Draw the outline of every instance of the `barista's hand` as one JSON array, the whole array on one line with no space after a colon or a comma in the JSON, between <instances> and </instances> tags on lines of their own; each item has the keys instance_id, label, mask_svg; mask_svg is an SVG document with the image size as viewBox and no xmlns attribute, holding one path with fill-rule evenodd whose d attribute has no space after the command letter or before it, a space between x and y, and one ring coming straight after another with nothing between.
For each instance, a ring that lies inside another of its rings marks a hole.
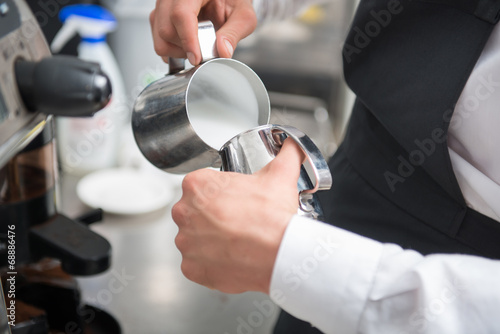
<instances>
[{"instance_id":1,"label":"barista's hand","mask_svg":"<svg viewBox=\"0 0 500 334\"><path fill-rule=\"evenodd\" d=\"M183 197L172 209L172 216L179 228L175 242L182 255L181 270L187 278L202 285L228 293L238 293L246 291L260 291L268 294L274 264L285 229L292 216L297 212L298 206L297 182L300 172L300 166L304 156L300 149L288 138L278 156L259 172L253 175L247 175L209 170L200 170L186 175L183 184Z\"/></svg>"},{"instance_id":2,"label":"barista's hand","mask_svg":"<svg viewBox=\"0 0 500 334\"><path fill-rule=\"evenodd\" d=\"M201 60L201 54L198 39L198 20L211 20L217 30L217 49L220 57L230 58L238 42L243 38L249 35L255 29L257 22L256 16L252 5L252 0L157 0L156 7L151 13L150 18L155 49L156 53L166 61L167 57L188 58L193 65L197 65Z\"/></svg>"}]
</instances>

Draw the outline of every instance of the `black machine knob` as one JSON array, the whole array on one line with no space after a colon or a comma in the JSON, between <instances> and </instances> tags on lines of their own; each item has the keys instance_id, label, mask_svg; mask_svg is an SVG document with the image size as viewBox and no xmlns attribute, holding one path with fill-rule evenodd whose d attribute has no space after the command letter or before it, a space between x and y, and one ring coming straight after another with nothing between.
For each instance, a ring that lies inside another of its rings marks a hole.
<instances>
[{"instance_id":1,"label":"black machine knob","mask_svg":"<svg viewBox=\"0 0 500 334\"><path fill-rule=\"evenodd\" d=\"M65 272L72 275L92 275L100 273L106 270L110 267L111 255L111 245L107 240L91 230L85 225L74 221L60 214L57 214L49 220L41 224L30 227L30 245L32 254L39 255L40 257L47 256L61 260L62 267Z\"/></svg>"},{"instance_id":2,"label":"black machine knob","mask_svg":"<svg viewBox=\"0 0 500 334\"><path fill-rule=\"evenodd\" d=\"M24 103L28 110L40 112L49 115L76 117L84 117L91 116L107 105L110 100L112 90L109 78L103 73L99 64L84 61L73 56L52 56L36 62L19 60L15 63L15 74L19 90Z\"/></svg>"}]
</instances>

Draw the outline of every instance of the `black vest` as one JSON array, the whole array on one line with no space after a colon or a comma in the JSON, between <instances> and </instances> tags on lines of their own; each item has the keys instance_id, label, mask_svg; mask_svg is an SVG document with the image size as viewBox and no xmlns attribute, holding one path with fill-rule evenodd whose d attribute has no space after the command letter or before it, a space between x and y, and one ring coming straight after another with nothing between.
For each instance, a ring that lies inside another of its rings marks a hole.
<instances>
[{"instance_id":1,"label":"black vest","mask_svg":"<svg viewBox=\"0 0 500 334\"><path fill-rule=\"evenodd\" d=\"M372 0L361 1L344 48L344 70L347 83L358 97L344 144L345 156L366 181L384 197L428 226L476 250L478 254L500 259L500 223L467 208L453 171L447 147L446 135L450 126L458 126L467 119L458 115L450 125L456 102L499 17L500 1L484 0L439 0L427 1ZM409 240L405 246L412 247L414 243L408 235ZM455 252L452 248L444 251ZM424 253L433 252L422 249Z\"/></svg>"},{"instance_id":2,"label":"black vest","mask_svg":"<svg viewBox=\"0 0 500 334\"><path fill-rule=\"evenodd\" d=\"M500 0L361 0L343 50L345 80L357 96L344 141L330 162L334 183L331 191L319 194L327 222L383 242L393 242L423 253L465 253L500 259L500 223L467 207L452 169L446 138L449 127L460 125L450 123L457 101L495 25L499 20ZM308 325L282 312L274 333L319 333ZM467 121L458 117L454 121Z\"/></svg>"},{"instance_id":3,"label":"black vest","mask_svg":"<svg viewBox=\"0 0 500 334\"><path fill-rule=\"evenodd\" d=\"M446 191L459 205L464 203L460 190L453 174L445 140L435 140L434 137L445 137L439 130L446 133L457 100L494 26L500 5L500 1L479 1L480 4L490 2L496 9L494 21L490 14L483 17L475 15L473 9L469 11L447 5L428 3L459 2L459 0L441 1L425 1L374 0L361 2L360 6L344 48L344 67L346 79L351 88L362 102L389 133L407 152L422 151L422 147L415 143L431 139L436 144L435 152L426 155L422 166ZM478 1L461 1L472 4ZM412 160L419 161L416 154Z\"/></svg>"}]
</instances>

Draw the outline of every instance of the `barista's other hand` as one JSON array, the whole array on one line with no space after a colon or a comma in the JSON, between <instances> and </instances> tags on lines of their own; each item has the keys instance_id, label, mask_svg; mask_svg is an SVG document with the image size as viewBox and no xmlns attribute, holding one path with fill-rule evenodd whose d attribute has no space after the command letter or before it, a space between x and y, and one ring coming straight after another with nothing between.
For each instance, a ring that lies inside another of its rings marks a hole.
<instances>
[{"instance_id":1,"label":"barista's other hand","mask_svg":"<svg viewBox=\"0 0 500 334\"><path fill-rule=\"evenodd\" d=\"M183 192L181 200L173 206L172 215L179 229L175 242L182 255L181 270L187 278L202 285L228 293L238 293L246 291L259 291L268 293L274 263L286 226L298 208L298 198L297 185L303 154L292 140L287 139L278 156L260 171L252 175L247 175L209 170L199 170L186 175L182 186Z\"/></svg>"},{"instance_id":2,"label":"barista's other hand","mask_svg":"<svg viewBox=\"0 0 500 334\"><path fill-rule=\"evenodd\" d=\"M155 50L166 61L168 57L187 58L193 65L197 65L201 60L201 54L198 39L198 20L211 20L217 30L217 49L220 57L229 58L231 57L238 42L255 30L257 22L256 15L253 9L252 0L157 0L156 7L150 15L150 20Z\"/></svg>"}]
</instances>

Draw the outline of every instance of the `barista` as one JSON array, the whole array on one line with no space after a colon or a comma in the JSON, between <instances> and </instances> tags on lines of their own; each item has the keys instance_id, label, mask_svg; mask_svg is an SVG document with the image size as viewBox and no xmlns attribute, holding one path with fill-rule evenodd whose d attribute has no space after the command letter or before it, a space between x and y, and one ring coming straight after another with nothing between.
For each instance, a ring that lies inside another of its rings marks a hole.
<instances>
[{"instance_id":1,"label":"barista","mask_svg":"<svg viewBox=\"0 0 500 334\"><path fill-rule=\"evenodd\" d=\"M269 293L272 299L286 311L327 333L372 332L376 333L407 332L498 332L500 324L493 314L500 301L500 290L497 283L500 270L500 226L500 157L498 153L500 114L497 110L500 83L499 60L500 29L497 25L500 9L498 2L437 0L433 1L361 0L343 51L346 81L357 96L345 140L330 162L335 185L322 199L327 222L378 240L374 241L330 225L293 216L296 209L296 184L301 157L293 145L286 143L278 157L259 173L251 176L200 170L188 175L183 184L183 196L173 209L173 216L180 229L175 242L183 255L182 270L187 277L201 284L227 292L254 290ZM160 0L151 16L156 51L163 56L187 56L196 64L200 58L196 42L196 17L212 19L220 28L217 33L219 55L229 57L240 39L250 33L256 23L281 5L296 4L300 1L258 1L236 0L223 2ZM283 314L277 325L276 333L307 333L316 331ZM213 194L214 184L229 184ZM448 255L421 255L431 253L452 253ZM210 206L201 205L209 199Z\"/></svg>"}]
</instances>

